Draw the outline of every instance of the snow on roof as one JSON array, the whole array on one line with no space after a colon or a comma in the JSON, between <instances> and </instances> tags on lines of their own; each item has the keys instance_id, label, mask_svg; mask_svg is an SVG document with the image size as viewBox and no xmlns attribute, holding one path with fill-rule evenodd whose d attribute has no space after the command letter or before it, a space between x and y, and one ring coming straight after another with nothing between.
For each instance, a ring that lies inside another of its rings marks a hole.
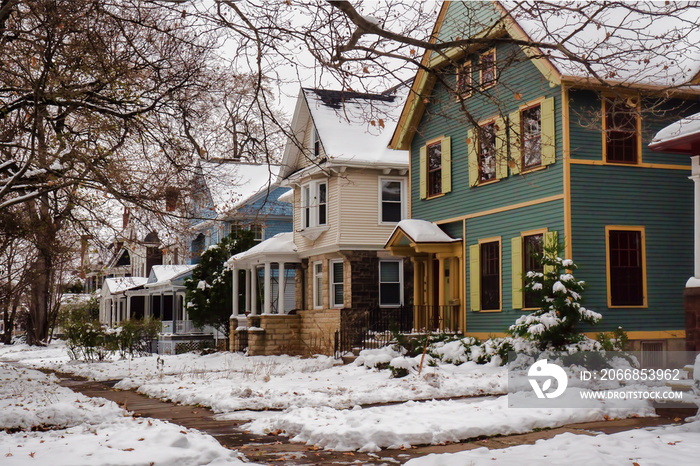
<instances>
[{"instance_id":1,"label":"snow on roof","mask_svg":"<svg viewBox=\"0 0 700 466\"><path fill-rule=\"evenodd\" d=\"M450 243L460 241L461 239L456 239L451 237L447 234L434 223L423 220L415 219L406 219L399 222L391 236L399 229L415 243Z\"/></svg>"},{"instance_id":2,"label":"snow on roof","mask_svg":"<svg viewBox=\"0 0 700 466\"><path fill-rule=\"evenodd\" d=\"M408 165L408 151L389 150L388 146L401 111L404 99L396 95L382 94L367 94L343 91L313 89L303 88L303 93L313 121L329 161L363 165Z\"/></svg>"},{"instance_id":3,"label":"snow on roof","mask_svg":"<svg viewBox=\"0 0 700 466\"><path fill-rule=\"evenodd\" d=\"M297 247L293 240L294 233L290 232L280 233L262 242L246 251L237 254L231 257L226 263L226 267L230 269L237 265L246 264L258 257L271 256L288 256L292 259L296 259Z\"/></svg>"},{"instance_id":4,"label":"snow on roof","mask_svg":"<svg viewBox=\"0 0 700 466\"><path fill-rule=\"evenodd\" d=\"M277 201L280 202L289 203L293 203L294 195L294 190L290 189L278 197Z\"/></svg>"},{"instance_id":5,"label":"snow on roof","mask_svg":"<svg viewBox=\"0 0 700 466\"><path fill-rule=\"evenodd\" d=\"M116 294L124 291L142 286L146 284L149 278L143 277L119 277L117 278L109 278L105 279L104 283L106 287L110 294Z\"/></svg>"},{"instance_id":6,"label":"snow on roof","mask_svg":"<svg viewBox=\"0 0 700 466\"><path fill-rule=\"evenodd\" d=\"M154 265L151 270L150 276L148 278L147 285L154 285L169 281L177 277L194 269L195 265Z\"/></svg>"},{"instance_id":7,"label":"snow on roof","mask_svg":"<svg viewBox=\"0 0 700 466\"><path fill-rule=\"evenodd\" d=\"M638 2L602 7L603 2L562 2L561 7L553 8L552 3L524 2L509 0L499 2L511 15L527 35L534 41L560 45L584 60L602 79L633 84L643 84L661 86L675 86L689 83L700 71L700 7L692 6L687 10L679 10L678 2ZM590 77L591 73L583 64L568 58L560 50L541 48L543 52L563 76Z\"/></svg>"},{"instance_id":8,"label":"snow on roof","mask_svg":"<svg viewBox=\"0 0 700 466\"><path fill-rule=\"evenodd\" d=\"M224 214L238 207L252 196L265 189L269 189L270 185L276 181L280 173L281 167L277 165L259 164L251 164L236 162L219 162L201 161L200 163L205 181L211 195L216 214Z\"/></svg>"},{"instance_id":9,"label":"snow on roof","mask_svg":"<svg viewBox=\"0 0 700 466\"><path fill-rule=\"evenodd\" d=\"M681 139L685 139L697 135L700 139L700 113L697 113L667 126L656 133L649 145L651 149L659 145L676 141Z\"/></svg>"}]
</instances>

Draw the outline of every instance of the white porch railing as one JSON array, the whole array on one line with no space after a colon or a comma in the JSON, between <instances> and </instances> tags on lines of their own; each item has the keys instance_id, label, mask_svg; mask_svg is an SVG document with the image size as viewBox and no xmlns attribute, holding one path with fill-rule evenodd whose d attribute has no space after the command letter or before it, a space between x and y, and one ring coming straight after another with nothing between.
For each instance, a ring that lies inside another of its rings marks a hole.
<instances>
[{"instance_id":1,"label":"white porch railing","mask_svg":"<svg viewBox=\"0 0 700 466\"><path fill-rule=\"evenodd\" d=\"M191 320L179 320L174 323L171 321L162 321L162 333L188 334L189 333L202 333L202 329L195 326Z\"/></svg>"}]
</instances>

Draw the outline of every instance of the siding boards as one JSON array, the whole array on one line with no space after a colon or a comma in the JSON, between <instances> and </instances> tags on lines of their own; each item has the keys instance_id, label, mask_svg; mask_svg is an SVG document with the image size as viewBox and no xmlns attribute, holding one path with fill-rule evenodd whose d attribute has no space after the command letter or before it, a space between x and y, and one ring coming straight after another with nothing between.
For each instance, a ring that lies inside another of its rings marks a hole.
<instances>
[{"instance_id":1,"label":"siding boards","mask_svg":"<svg viewBox=\"0 0 700 466\"><path fill-rule=\"evenodd\" d=\"M379 224L379 199L380 194L379 185L380 172L372 170L358 171L352 171L348 170L342 177L338 178L341 188L340 227L340 244L369 245L382 248L395 228L395 224Z\"/></svg>"},{"instance_id":2,"label":"siding boards","mask_svg":"<svg viewBox=\"0 0 700 466\"><path fill-rule=\"evenodd\" d=\"M684 325L683 308L683 291L687 278L693 275L693 186L687 179L688 173L683 171L628 167L571 165L573 256L580 268L576 277L587 282L584 298L587 307L603 315L603 319L596 329L611 330L621 325L628 331L681 329ZM608 309L607 301L605 225L644 226L646 239L648 309Z\"/></svg>"},{"instance_id":3,"label":"siding boards","mask_svg":"<svg viewBox=\"0 0 700 466\"><path fill-rule=\"evenodd\" d=\"M437 42L445 42L453 40L458 37L465 38L477 34L500 19L500 17L495 8L491 3L483 2L479 2L476 8L468 2L451 2L446 17L450 19L444 22L438 34Z\"/></svg>"},{"instance_id":4,"label":"siding boards","mask_svg":"<svg viewBox=\"0 0 700 466\"><path fill-rule=\"evenodd\" d=\"M539 205L531 206L515 210L466 220L466 238L467 252L470 245L478 244L479 239L501 236L501 256L502 312L472 312L469 305L466 306L466 332L505 332L524 311L512 309L512 289L511 238L520 236L521 232L543 228L558 232L559 240L563 242L563 201L559 200ZM469 281L468 258L466 258L466 297L470 296Z\"/></svg>"},{"instance_id":5,"label":"siding boards","mask_svg":"<svg viewBox=\"0 0 700 466\"><path fill-rule=\"evenodd\" d=\"M419 186L420 170L418 154L426 141L442 136L452 136L452 192L437 198L421 200L417 189L411 189L412 217L433 221L451 218L562 193L562 165L561 97L559 88L552 88L532 63L526 61L499 68L499 81L495 87L485 91L483 95L475 94L464 101L468 111L477 122L499 115L508 115L521 105L541 97L555 97L557 162L545 169L523 175L511 175L495 183L468 188L467 131L473 126L444 86L436 84L431 100L420 122L411 146L411 154L417 155L411 159L411 186ZM497 63L502 63L512 58L526 60L519 48L511 45L504 45L497 48ZM454 82L454 68L445 78L450 84ZM474 71L474 80L478 83L478 71Z\"/></svg>"}]
</instances>

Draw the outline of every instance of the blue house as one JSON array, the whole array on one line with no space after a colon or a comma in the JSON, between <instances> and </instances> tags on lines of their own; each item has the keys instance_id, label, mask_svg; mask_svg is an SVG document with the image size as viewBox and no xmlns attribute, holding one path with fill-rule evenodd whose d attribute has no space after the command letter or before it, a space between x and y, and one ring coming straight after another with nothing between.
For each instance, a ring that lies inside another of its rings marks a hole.
<instances>
[{"instance_id":1,"label":"blue house","mask_svg":"<svg viewBox=\"0 0 700 466\"><path fill-rule=\"evenodd\" d=\"M196 264L202 252L230 234L240 229L251 230L255 233L255 241L261 242L279 233L292 231L292 205L278 199L290 189L281 187L276 183L281 168L276 165L242 163L237 161L201 161L198 166L195 181L195 192L192 197L190 208L190 234L188 264Z\"/></svg>"}]
</instances>

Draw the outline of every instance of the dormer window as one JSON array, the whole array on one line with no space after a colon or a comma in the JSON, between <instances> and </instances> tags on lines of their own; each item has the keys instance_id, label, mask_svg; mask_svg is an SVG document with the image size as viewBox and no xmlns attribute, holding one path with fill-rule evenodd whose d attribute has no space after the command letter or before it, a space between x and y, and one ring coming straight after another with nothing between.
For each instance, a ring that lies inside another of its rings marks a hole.
<instances>
[{"instance_id":1,"label":"dormer window","mask_svg":"<svg viewBox=\"0 0 700 466\"><path fill-rule=\"evenodd\" d=\"M495 48L492 48L480 55L480 78L482 90L494 86L496 83L496 52Z\"/></svg>"}]
</instances>

